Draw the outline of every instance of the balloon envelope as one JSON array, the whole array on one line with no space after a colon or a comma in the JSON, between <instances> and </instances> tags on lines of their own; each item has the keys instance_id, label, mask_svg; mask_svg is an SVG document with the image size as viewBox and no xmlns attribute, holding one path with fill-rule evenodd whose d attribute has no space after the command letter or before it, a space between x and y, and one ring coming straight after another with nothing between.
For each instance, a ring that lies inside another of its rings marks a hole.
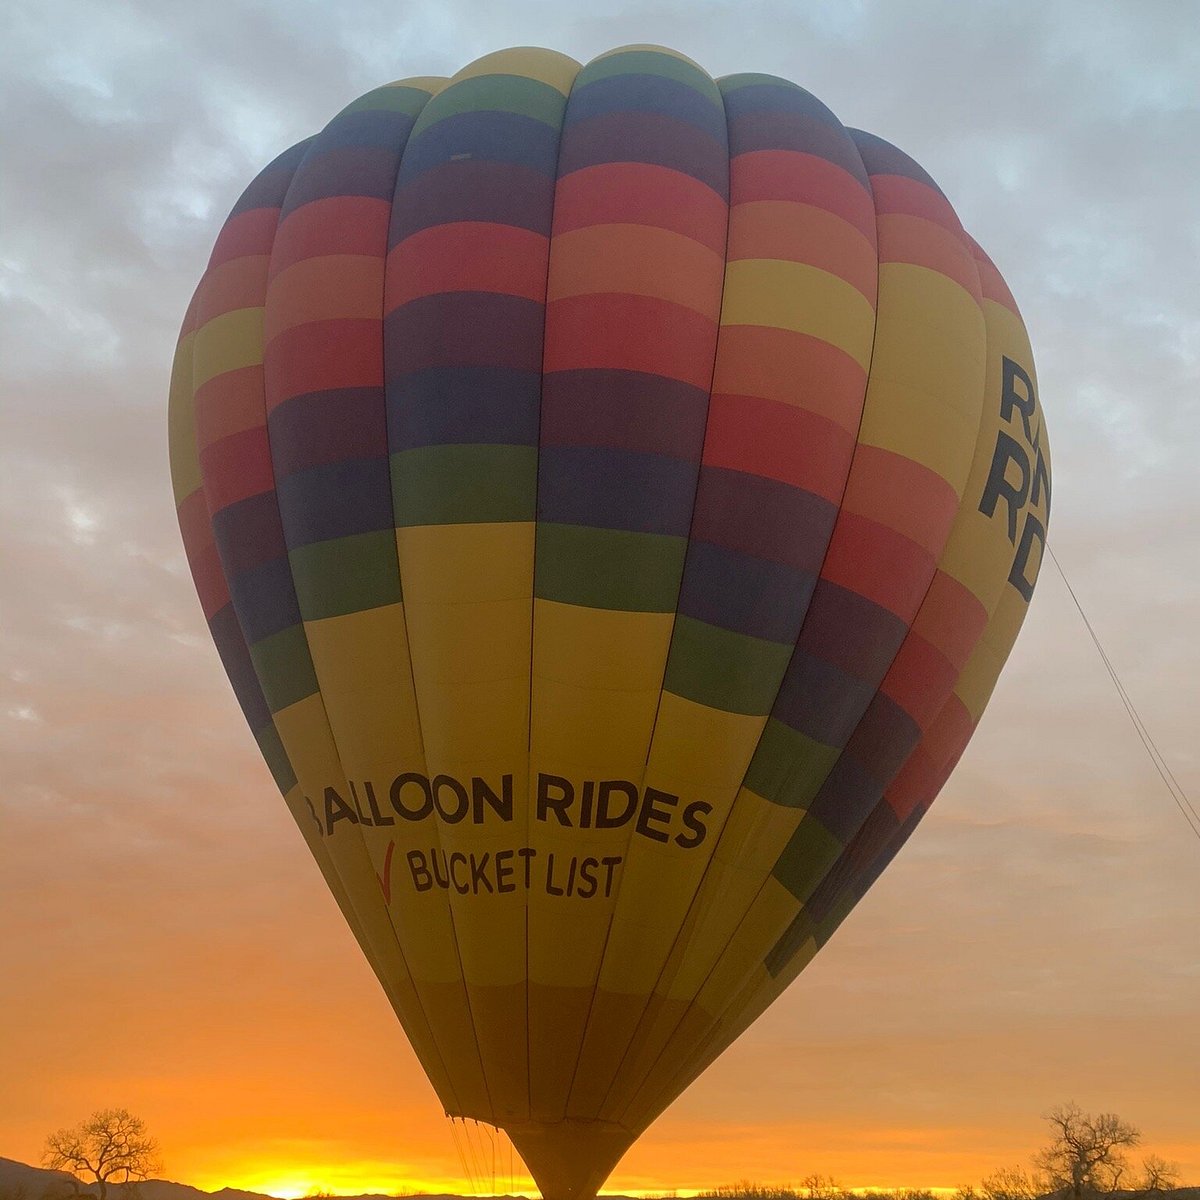
<instances>
[{"instance_id":1,"label":"balloon envelope","mask_svg":"<svg viewBox=\"0 0 1200 1200\"><path fill-rule=\"evenodd\" d=\"M274 778L447 1112L506 1128L547 1196L592 1196L632 1141L797 975L907 838L940 789L977 724L1032 596L1049 517L1049 460L1028 340L1008 288L924 169L880 138L847 128L806 90L769 75L710 76L671 50L632 46L582 66L550 50L504 50L446 79L410 79L371 91L260 173L229 214L183 326L171 389L171 457L180 522L202 606L231 682Z\"/></svg>"}]
</instances>

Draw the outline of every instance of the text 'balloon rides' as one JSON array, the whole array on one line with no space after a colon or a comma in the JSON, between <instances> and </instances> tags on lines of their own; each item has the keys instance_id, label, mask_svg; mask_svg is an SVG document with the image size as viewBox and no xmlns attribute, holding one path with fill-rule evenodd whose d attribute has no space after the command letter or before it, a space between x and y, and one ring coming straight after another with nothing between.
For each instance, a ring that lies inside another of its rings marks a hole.
<instances>
[{"instance_id":1,"label":"text 'balloon rides'","mask_svg":"<svg viewBox=\"0 0 1200 1200\"><path fill-rule=\"evenodd\" d=\"M846 127L808 91L766 74L714 79L672 50L632 46L581 65L546 49L499 51L447 79L412 78L371 91L268 166L234 205L185 320L171 385L171 460L180 524L202 606L231 683L281 792L448 1113L505 1128L550 1200L591 1198L636 1136L794 980L895 854L932 803L973 733L1024 618L1046 542L1050 462L1027 333L1006 285L927 172L885 140Z\"/></svg>"}]
</instances>

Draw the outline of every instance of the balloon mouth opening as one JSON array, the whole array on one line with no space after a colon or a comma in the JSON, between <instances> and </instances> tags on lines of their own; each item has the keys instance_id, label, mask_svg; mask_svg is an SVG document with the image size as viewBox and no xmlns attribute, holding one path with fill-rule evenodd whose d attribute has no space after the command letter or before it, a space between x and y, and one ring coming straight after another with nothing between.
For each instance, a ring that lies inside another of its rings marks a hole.
<instances>
[{"instance_id":1,"label":"balloon mouth opening","mask_svg":"<svg viewBox=\"0 0 1200 1200\"><path fill-rule=\"evenodd\" d=\"M533 1178L544 1200L594 1200L599 1190L638 1135L623 1126L605 1121L565 1120L552 1124L531 1123L505 1126L506 1131Z\"/></svg>"}]
</instances>

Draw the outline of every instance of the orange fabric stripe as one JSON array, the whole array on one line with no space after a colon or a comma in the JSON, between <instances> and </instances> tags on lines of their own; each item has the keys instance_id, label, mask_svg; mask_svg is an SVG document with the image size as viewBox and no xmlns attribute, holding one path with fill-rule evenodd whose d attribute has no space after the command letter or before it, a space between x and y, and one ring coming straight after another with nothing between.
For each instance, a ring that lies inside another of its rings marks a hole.
<instances>
[{"instance_id":1,"label":"orange fabric stripe","mask_svg":"<svg viewBox=\"0 0 1200 1200\"><path fill-rule=\"evenodd\" d=\"M772 259L806 263L830 272L854 286L874 305L877 291L877 259L874 247L855 226L825 208L780 200L747 201L732 210L727 259Z\"/></svg>"},{"instance_id":2,"label":"orange fabric stripe","mask_svg":"<svg viewBox=\"0 0 1200 1200\"><path fill-rule=\"evenodd\" d=\"M857 437L861 412L861 396L866 376L861 366L843 351L819 339L798 332L758 326L722 326L713 391L731 394L752 394L809 410L827 418Z\"/></svg>"},{"instance_id":3,"label":"orange fabric stripe","mask_svg":"<svg viewBox=\"0 0 1200 1200\"><path fill-rule=\"evenodd\" d=\"M384 261L377 257L330 255L303 260L274 275L268 290L264 319L264 336L268 344L285 331L315 322L347 318L373 321L377 327L381 317L384 280Z\"/></svg>"},{"instance_id":4,"label":"orange fabric stripe","mask_svg":"<svg viewBox=\"0 0 1200 1200\"><path fill-rule=\"evenodd\" d=\"M892 451L860 443L856 452L855 464L843 502L843 510L874 521L895 530L922 547L932 556L940 554L957 513L959 499L953 488L928 468Z\"/></svg>"}]
</instances>

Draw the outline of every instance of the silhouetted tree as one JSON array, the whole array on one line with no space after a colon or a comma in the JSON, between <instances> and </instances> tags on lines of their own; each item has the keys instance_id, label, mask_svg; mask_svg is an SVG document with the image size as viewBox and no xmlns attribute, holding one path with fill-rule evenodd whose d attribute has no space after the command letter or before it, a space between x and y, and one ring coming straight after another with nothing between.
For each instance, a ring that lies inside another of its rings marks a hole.
<instances>
[{"instance_id":1,"label":"silhouetted tree","mask_svg":"<svg viewBox=\"0 0 1200 1200\"><path fill-rule=\"evenodd\" d=\"M985 1200L1037 1200L1049 1190L1044 1179L1019 1167L1000 1169L984 1178L979 1185L978 1194Z\"/></svg>"},{"instance_id":2,"label":"silhouetted tree","mask_svg":"<svg viewBox=\"0 0 1200 1200\"><path fill-rule=\"evenodd\" d=\"M106 1109L95 1112L85 1121L70 1129L62 1129L48 1136L42 1162L50 1169L63 1170L97 1188L99 1200L106 1200L109 1183L125 1186L147 1178L159 1168L157 1143L148 1135L144 1121L124 1109Z\"/></svg>"},{"instance_id":3,"label":"silhouetted tree","mask_svg":"<svg viewBox=\"0 0 1200 1200\"><path fill-rule=\"evenodd\" d=\"M1147 1157L1143 1160L1142 1174L1137 1184L1137 1196L1142 1197L1150 1197L1171 1191L1180 1185L1180 1172L1177 1164L1170 1163L1155 1154Z\"/></svg>"},{"instance_id":4,"label":"silhouetted tree","mask_svg":"<svg viewBox=\"0 0 1200 1200\"><path fill-rule=\"evenodd\" d=\"M1087 1114L1074 1102L1054 1108L1044 1116L1052 1129L1052 1140L1035 1157L1036 1166L1045 1174L1051 1190L1078 1200L1086 1195L1113 1191L1119 1187L1128 1163L1123 1151L1140 1143L1141 1133L1136 1127L1112 1113Z\"/></svg>"}]
</instances>

